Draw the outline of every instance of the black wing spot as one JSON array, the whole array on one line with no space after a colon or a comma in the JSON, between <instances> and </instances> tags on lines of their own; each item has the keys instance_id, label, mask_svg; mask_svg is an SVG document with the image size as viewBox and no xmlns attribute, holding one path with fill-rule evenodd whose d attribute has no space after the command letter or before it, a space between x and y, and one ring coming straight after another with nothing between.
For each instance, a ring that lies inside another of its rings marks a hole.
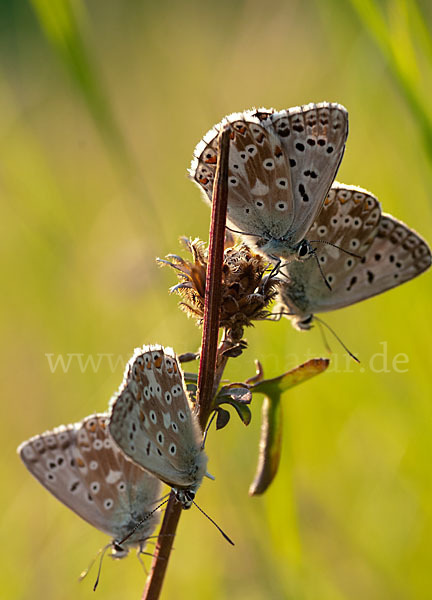
<instances>
[{"instance_id":1,"label":"black wing spot","mask_svg":"<svg viewBox=\"0 0 432 600\"><path fill-rule=\"evenodd\" d=\"M368 284L369 283L373 283L375 276L373 272L369 271L367 271Z\"/></svg>"},{"instance_id":2,"label":"black wing spot","mask_svg":"<svg viewBox=\"0 0 432 600\"><path fill-rule=\"evenodd\" d=\"M354 285L355 285L357 281L357 277L355 276L354 275L351 279L347 288L347 291L350 291Z\"/></svg>"}]
</instances>

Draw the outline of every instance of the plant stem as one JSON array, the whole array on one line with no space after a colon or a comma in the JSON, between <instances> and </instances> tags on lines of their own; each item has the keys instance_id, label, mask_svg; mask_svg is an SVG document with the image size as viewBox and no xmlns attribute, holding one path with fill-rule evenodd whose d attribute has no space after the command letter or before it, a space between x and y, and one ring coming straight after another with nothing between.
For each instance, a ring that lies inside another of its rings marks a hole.
<instances>
[{"instance_id":1,"label":"plant stem","mask_svg":"<svg viewBox=\"0 0 432 600\"><path fill-rule=\"evenodd\" d=\"M209 240L209 259L206 276L205 308L196 405L200 424L203 431L211 412L214 393L214 387L220 380L227 361L227 357L221 356L216 370L217 357L222 274L228 189L229 128L225 127L219 135L219 147L218 162L213 190L211 222ZM158 600L161 592L176 530L182 511L182 507L171 492L156 546L151 568L141 600Z\"/></svg>"},{"instance_id":2,"label":"plant stem","mask_svg":"<svg viewBox=\"0 0 432 600\"><path fill-rule=\"evenodd\" d=\"M209 258L206 276L206 285L203 332L198 381L197 402L200 424L203 430L210 414L213 397L213 388L216 366L221 295L222 270L225 239L225 229L228 195L229 130L227 126L219 135L219 156L213 191L211 223L209 239Z\"/></svg>"},{"instance_id":3,"label":"plant stem","mask_svg":"<svg viewBox=\"0 0 432 600\"><path fill-rule=\"evenodd\" d=\"M161 528L159 534L153 557L152 565L143 594L142 599L147 600L159 598L168 564L168 561L174 540L175 532L181 515L182 507L180 503L176 501L174 493L171 491Z\"/></svg>"}]
</instances>

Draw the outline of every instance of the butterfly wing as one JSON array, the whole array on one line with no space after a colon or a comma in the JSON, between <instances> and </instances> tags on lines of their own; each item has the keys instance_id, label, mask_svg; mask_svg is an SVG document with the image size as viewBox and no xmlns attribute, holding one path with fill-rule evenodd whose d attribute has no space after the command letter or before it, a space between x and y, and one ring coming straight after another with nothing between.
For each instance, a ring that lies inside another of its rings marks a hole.
<instances>
[{"instance_id":1,"label":"butterfly wing","mask_svg":"<svg viewBox=\"0 0 432 600\"><path fill-rule=\"evenodd\" d=\"M292 263L283 270L290 280L281 286L280 301L293 314L294 318L341 308L381 293L415 277L430 266L430 251L426 243L418 234L390 215L381 214L379 203L371 193L354 186L335 184L332 189L318 218L311 228L309 237L328 241L354 253L359 254L361 258L352 257L338 249L324 245L317 253L320 264L333 290L328 290L313 258L303 263L298 262Z\"/></svg>"},{"instance_id":2,"label":"butterfly wing","mask_svg":"<svg viewBox=\"0 0 432 600\"><path fill-rule=\"evenodd\" d=\"M429 268L431 264L431 251L425 240L411 228L391 215L383 213L381 218L378 232L365 256L359 261L351 272L342 278L338 286L334 290L335 295L334 299L327 297L322 302L319 311L327 311L347 306L374 296L386 291L414 278Z\"/></svg>"},{"instance_id":3,"label":"butterfly wing","mask_svg":"<svg viewBox=\"0 0 432 600\"><path fill-rule=\"evenodd\" d=\"M218 134L224 125L229 124L231 128L229 171L228 219L239 231L268 239L279 239L283 237L293 244L301 240L321 207L339 166L343 153L348 130L347 112L340 104L322 103L293 108L279 112L263 109L228 116L204 137L195 150L190 172L191 177L204 191L211 202L218 151Z\"/></svg>"},{"instance_id":4,"label":"butterfly wing","mask_svg":"<svg viewBox=\"0 0 432 600\"><path fill-rule=\"evenodd\" d=\"M291 229L293 243L303 239L321 209L338 170L344 152L348 131L348 113L341 104L324 102L289 109L272 115L271 119L274 129L281 140L284 153L289 159L294 208Z\"/></svg>"},{"instance_id":5,"label":"butterfly wing","mask_svg":"<svg viewBox=\"0 0 432 600\"><path fill-rule=\"evenodd\" d=\"M125 378L118 394L112 400L110 424L111 435L126 455L167 484L185 488L199 485L205 473L207 458L201 447L202 434L196 416L192 411L187 396L183 375L174 352L170 349L159 346L146 346L136 350L126 369Z\"/></svg>"},{"instance_id":6,"label":"butterfly wing","mask_svg":"<svg viewBox=\"0 0 432 600\"><path fill-rule=\"evenodd\" d=\"M339 280L354 269L357 259L344 251L352 252L361 257L365 255L376 234L381 214L379 202L372 194L358 187L335 183L330 190L319 215L308 232L308 239L316 241L316 259L312 256L306 261L294 261L282 269L288 280L280 286L280 298L282 305L286 306L292 314L303 317L320 311L322 303L329 299L333 301L337 300L335 288L338 286ZM331 292L327 287L321 269L332 288Z\"/></svg>"},{"instance_id":7,"label":"butterfly wing","mask_svg":"<svg viewBox=\"0 0 432 600\"><path fill-rule=\"evenodd\" d=\"M245 233L259 236L266 235L279 238L290 227L294 209L288 158L282 150L281 141L275 131L270 118L272 112L261 110L258 117L254 111L229 115L205 136L195 149L190 175L201 187L211 202L218 154L218 137L220 130L224 125L229 124L231 129L228 183L229 187L228 200L228 219L233 226Z\"/></svg>"},{"instance_id":8,"label":"butterfly wing","mask_svg":"<svg viewBox=\"0 0 432 600\"><path fill-rule=\"evenodd\" d=\"M154 508L154 504L160 494L160 482L126 459L112 441L108 431L106 415L93 415L74 425L63 426L34 437L22 444L18 449L21 458L32 475L60 501L93 526L114 538L121 538L131 531L136 523L138 514L142 518L146 513ZM158 517L156 514L147 520L134 538L136 543L148 536L157 524Z\"/></svg>"}]
</instances>

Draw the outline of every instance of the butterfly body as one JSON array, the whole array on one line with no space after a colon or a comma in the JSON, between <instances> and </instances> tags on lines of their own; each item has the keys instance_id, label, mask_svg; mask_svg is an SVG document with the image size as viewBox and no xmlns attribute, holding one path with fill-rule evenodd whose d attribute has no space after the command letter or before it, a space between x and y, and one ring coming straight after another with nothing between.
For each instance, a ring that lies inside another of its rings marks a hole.
<instances>
[{"instance_id":1,"label":"butterfly body","mask_svg":"<svg viewBox=\"0 0 432 600\"><path fill-rule=\"evenodd\" d=\"M112 555L116 558L123 558L131 547L137 547L142 551L147 538L151 535L159 520L158 513L149 514L155 507L161 491L161 486L159 481L128 460L118 448L109 434L107 414L93 415L74 425L63 426L30 439L17 448L21 458L32 475L49 491L58 499L90 524L112 537ZM119 544L128 534L132 534L123 544Z\"/></svg>"},{"instance_id":2,"label":"butterfly body","mask_svg":"<svg viewBox=\"0 0 432 600\"><path fill-rule=\"evenodd\" d=\"M182 372L175 355L171 349L158 346L146 346L136 350L126 369L124 381L118 393L111 402L110 432L116 442L127 456L158 478L172 487L184 508L189 508L206 472L207 458L201 443L202 435L197 418L188 399Z\"/></svg>"},{"instance_id":3,"label":"butterfly body","mask_svg":"<svg viewBox=\"0 0 432 600\"><path fill-rule=\"evenodd\" d=\"M316 239L320 238L338 247L324 244L316 253L324 274L331 286L331 290L325 285L324 278L311 258L302 263L294 262L282 268L283 277L279 297L280 303L297 329L310 329L314 313L326 312L345 307L383 292L409 280L426 270L431 265L431 254L428 245L416 232L390 215L382 213L377 199L370 193L358 187L335 183L329 193L321 212L311 228L309 235ZM356 256L348 255L343 249L356 254Z\"/></svg>"},{"instance_id":4,"label":"butterfly body","mask_svg":"<svg viewBox=\"0 0 432 600\"><path fill-rule=\"evenodd\" d=\"M312 104L281 111L262 109L229 115L211 130L196 147L190 171L190 175L205 193L207 199L211 201L218 153L217 141L220 129L228 123L231 134L228 183L228 221L236 230L240 230L247 243L272 260L281 258L285 261L306 258L311 249L304 245L306 234L323 203L334 178L343 155L348 129L348 116L345 108L338 104L325 102L318 104Z\"/></svg>"}]
</instances>

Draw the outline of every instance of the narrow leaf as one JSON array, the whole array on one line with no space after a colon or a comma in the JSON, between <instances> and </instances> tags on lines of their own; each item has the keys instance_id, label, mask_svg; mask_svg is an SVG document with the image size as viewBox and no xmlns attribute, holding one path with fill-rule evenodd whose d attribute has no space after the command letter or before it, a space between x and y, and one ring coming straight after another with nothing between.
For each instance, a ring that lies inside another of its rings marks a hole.
<instances>
[{"instance_id":1,"label":"narrow leaf","mask_svg":"<svg viewBox=\"0 0 432 600\"><path fill-rule=\"evenodd\" d=\"M255 477L249 489L249 494L252 496L264 493L274 478L277 472L280 460L282 436L282 407L279 398L270 399L269 397L265 397L262 409L262 420L261 433L258 462Z\"/></svg>"},{"instance_id":2,"label":"narrow leaf","mask_svg":"<svg viewBox=\"0 0 432 600\"><path fill-rule=\"evenodd\" d=\"M280 460L282 436L282 411L281 400L282 394L292 387L324 371L329 365L329 359L312 359L276 378L261 381L251 386L251 390L256 393L261 393L265 395L262 411L262 423L258 462L255 476L248 493L253 496L264 493L273 480L277 472Z\"/></svg>"},{"instance_id":3,"label":"narrow leaf","mask_svg":"<svg viewBox=\"0 0 432 600\"><path fill-rule=\"evenodd\" d=\"M272 379L263 380L249 387L253 393L260 393L273 397L297 385L326 370L329 364L329 359L315 358L308 361L298 366L282 375Z\"/></svg>"}]
</instances>

